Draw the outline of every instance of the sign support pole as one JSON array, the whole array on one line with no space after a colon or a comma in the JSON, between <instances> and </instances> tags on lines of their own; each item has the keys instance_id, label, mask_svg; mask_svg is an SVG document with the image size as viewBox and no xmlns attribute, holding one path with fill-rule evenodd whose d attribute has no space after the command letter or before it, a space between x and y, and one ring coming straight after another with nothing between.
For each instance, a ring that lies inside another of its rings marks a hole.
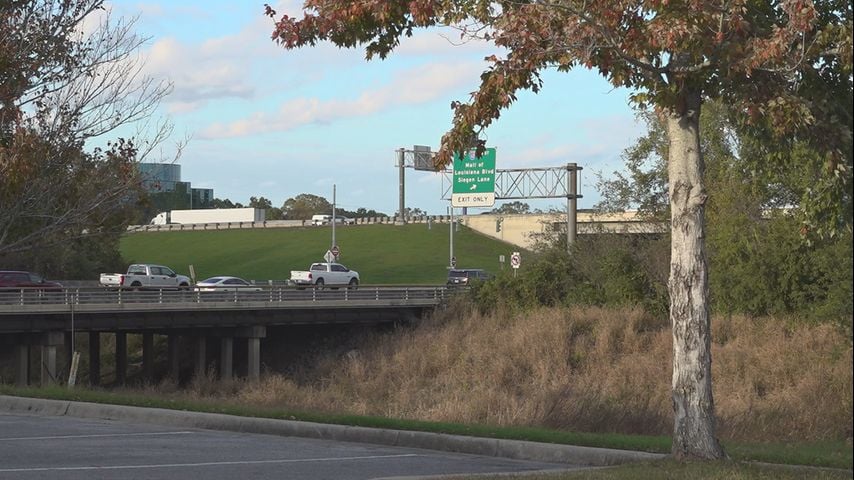
<instances>
[{"instance_id":1,"label":"sign support pole","mask_svg":"<svg viewBox=\"0 0 854 480\"><path fill-rule=\"evenodd\" d=\"M577 235L577 163L568 163L567 166L567 218L567 251L570 252L571 246L575 243Z\"/></svg>"},{"instance_id":2,"label":"sign support pole","mask_svg":"<svg viewBox=\"0 0 854 480\"><path fill-rule=\"evenodd\" d=\"M449 267L454 268L453 264L454 254L454 242L453 242L455 222L454 217L454 207L450 205L449 209L450 213L450 226L449 230L450 232L450 236Z\"/></svg>"},{"instance_id":3,"label":"sign support pole","mask_svg":"<svg viewBox=\"0 0 854 480\"><path fill-rule=\"evenodd\" d=\"M405 164L405 151L402 147L397 150L398 154L399 178L399 202L398 221L394 223L402 225L406 223L405 216Z\"/></svg>"}]
</instances>

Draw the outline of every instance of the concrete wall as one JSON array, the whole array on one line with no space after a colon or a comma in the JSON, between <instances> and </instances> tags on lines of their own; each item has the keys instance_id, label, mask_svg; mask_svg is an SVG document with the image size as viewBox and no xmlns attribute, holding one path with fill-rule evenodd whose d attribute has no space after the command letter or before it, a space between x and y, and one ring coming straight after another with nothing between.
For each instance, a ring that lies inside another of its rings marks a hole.
<instances>
[{"instance_id":1,"label":"concrete wall","mask_svg":"<svg viewBox=\"0 0 854 480\"><path fill-rule=\"evenodd\" d=\"M527 249L532 248L536 240L536 236L556 227L565 232L566 215L561 213L556 214L524 214L504 215L490 214L458 216L454 219L465 226L490 237ZM577 217L577 235L584 235L600 233L665 233L667 225L641 221L634 212L625 212L614 214L596 214L588 212L578 212ZM269 220L264 222L232 222L228 223L152 225L130 226L128 232L156 232L256 228L278 228L311 227L311 220ZM415 217L407 219L407 223L449 223L450 217L446 215ZM356 218L356 225L373 224L395 224L396 217ZM501 223L501 230L496 232L496 223L499 219ZM342 225L336 228L351 228Z\"/></svg>"}]
</instances>

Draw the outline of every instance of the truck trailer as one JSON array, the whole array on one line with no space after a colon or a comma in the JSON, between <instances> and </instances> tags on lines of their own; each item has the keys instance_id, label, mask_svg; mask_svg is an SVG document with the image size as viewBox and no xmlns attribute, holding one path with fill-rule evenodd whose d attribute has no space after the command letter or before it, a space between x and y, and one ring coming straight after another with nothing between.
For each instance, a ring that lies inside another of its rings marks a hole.
<instances>
[{"instance_id":1,"label":"truck trailer","mask_svg":"<svg viewBox=\"0 0 854 480\"><path fill-rule=\"evenodd\" d=\"M174 210L167 212L161 212L149 222L153 225L180 224L196 224L219 223L242 222L261 222L265 221L265 210L256 208L231 208L227 209L205 209L183 210Z\"/></svg>"}]
</instances>

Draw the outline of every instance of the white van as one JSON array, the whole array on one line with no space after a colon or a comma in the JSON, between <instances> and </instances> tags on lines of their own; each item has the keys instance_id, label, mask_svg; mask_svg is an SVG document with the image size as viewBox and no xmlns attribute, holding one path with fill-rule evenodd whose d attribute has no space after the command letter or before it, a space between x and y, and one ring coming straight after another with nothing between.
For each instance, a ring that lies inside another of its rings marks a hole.
<instances>
[{"instance_id":1,"label":"white van","mask_svg":"<svg viewBox=\"0 0 854 480\"><path fill-rule=\"evenodd\" d=\"M318 226L325 225L331 223L332 219L332 215L313 215L311 219L312 226Z\"/></svg>"}]
</instances>

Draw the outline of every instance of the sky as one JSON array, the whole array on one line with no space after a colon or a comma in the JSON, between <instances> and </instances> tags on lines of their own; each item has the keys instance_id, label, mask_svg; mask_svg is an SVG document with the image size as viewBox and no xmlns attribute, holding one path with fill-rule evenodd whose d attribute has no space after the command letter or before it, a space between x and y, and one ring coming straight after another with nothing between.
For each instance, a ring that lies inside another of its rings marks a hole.
<instances>
[{"instance_id":1,"label":"sky","mask_svg":"<svg viewBox=\"0 0 854 480\"><path fill-rule=\"evenodd\" d=\"M437 150L441 137L452 125L451 101L467 101L478 86L480 74L488 65L483 58L499 51L486 42L460 42L459 33L450 29L419 30L384 60L365 61L364 49L342 49L327 43L288 52L270 39L274 21L264 15L264 2L213 0L114 0L108 3L112 17L136 17L135 31L148 39L143 48L146 75L172 82L172 91L157 111L174 125L173 137L162 146L165 159L171 157L175 143L188 139L179 158L183 180L198 188L212 188L216 197L246 204L251 196L269 198L275 207L304 192L331 199L335 185L337 206L350 211L362 207L393 215L398 209L398 170L395 165L396 149L425 145ZM526 91L485 133L488 147L496 147L496 169L557 167L573 162L581 166L578 208L591 208L601 198L596 190L597 172L607 176L622 168L620 153L644 132L628 101L629 90L616 89L595 72L579 69L566 73L543 71L544 88L537 94ZM405 169L405 205L432 214L446 214L450 202L441 199L443 188L441 174ZM270 2L280 15L301 16L300 1ZM533 208L565 208L566 199L522 200Z\"/></svg>"}]
</instances>

